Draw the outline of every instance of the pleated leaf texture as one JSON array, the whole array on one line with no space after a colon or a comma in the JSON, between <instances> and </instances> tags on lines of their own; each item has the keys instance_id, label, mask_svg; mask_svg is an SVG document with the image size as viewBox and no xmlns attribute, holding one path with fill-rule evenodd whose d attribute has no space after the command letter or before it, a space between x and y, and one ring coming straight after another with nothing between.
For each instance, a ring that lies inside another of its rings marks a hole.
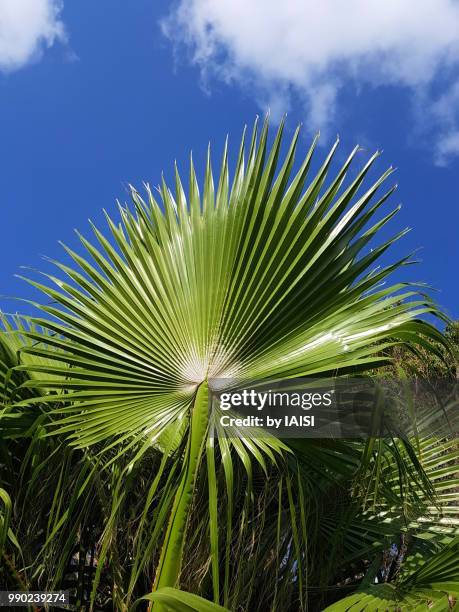
<instances>
[{"instance_id":1,"label":"pleated leaf texture","mask_svg":"<svg viewBox=\"0 0 459 612\"><path fill-rule=\"evenodd\" d=\"M281 161L282 124L268 148L268 122L260 129L255 125L250 142L245 143L245 131L231 181L226 145L218 179L214 183L209 152L201 196L192 160L187 196L176 169L174 191L163 181L156 197L147 185L145 199L132 187L132 205L119 207L120 223L107 216L109 237L93 226L93 242L79 235L86 256L64 247L76 265L55 262L61 278L48 275L49 284L29 280L52 300L48 305L38 305L45 316L33 317L32 323L49 331L45 338L32 328L27 334L31 341L24 351L46 359L23 368L42 373L25 383L53 394L57 428L80 448L103 441L108 446L129 442L165 446L178 442L186 427L198 386L205 380L226 378L255 379L332 375L375 367L388 361L383 351L399 342L429 344L442 339L434 327L419 318L426 313L437 313L435 305L413 285L385 283L390 274L409 261L409 256L382 268L376 261L405 230L370 249L371 242L400 207L378 214L395 187L385 188L391 167L372 185L362 188L366 176L379 154L375 154L352 179L345 179L359 147L330 178L337 141L313 177L308 176L316 138L297 170L293 172L299 129Z\"/></svg>"}]
</instances>

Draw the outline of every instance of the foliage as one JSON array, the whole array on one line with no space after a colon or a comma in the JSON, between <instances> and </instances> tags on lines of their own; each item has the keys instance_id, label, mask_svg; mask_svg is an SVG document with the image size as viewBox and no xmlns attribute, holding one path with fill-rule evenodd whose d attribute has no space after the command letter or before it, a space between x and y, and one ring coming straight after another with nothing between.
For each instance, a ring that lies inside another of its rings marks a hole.
<instances>
[{"instance_id":1,"label":"foliage","mask_svg":"<svg viewBox=\"0 0 459 612\"><path fill-rule=\"evenodd\" d=\"M355 610L368 612L382 610L433 610L437 612L450 610L459 595L459 538L455 538L435 555L418 555L415 559L415 565L407 571L403 572L395 584L386 584L374 585L364 584L359 587L356 593L326 608L326 612L344 612Z\"/></svg>"},{"instance_id":2,"label":"foliage","mask_svg":"<svg viewBox=\"0 0 459 612\"><path fill-rule=\"evenodd\" d=\"M419 359L431 354L443 365L448 342L424 315L443 316L419 287L405 283L384 284L410 257L376 269L376 262L404 232L378 245L375 241L399 208L376 218L394 188L379 193L392 170L361 191L378 153L346 183L357 147L334 176L329 177L337 142L315 175L308 179L316 140L293 173L298 131L280 164L282 124L269 149L267 122L259 133L256 125L246 155L244 135L231 182L226 147L216 188L208 155L202 197L192 161L187 198L177 171L174 192L162 180L159 203L148 186L145 200L132 188L132 206L119 206L120 223L107 216L109 238L94 226L95 243L80 235L85 255L65 247L74 264L55 262L61 276L45 275L47 282L29 281L51 299L36 317L4 321L5 330L0 336L0 382L3 389L0 417L0 484L12 498L11 523L25 559L6 542L17 575L30 587L56 589L70 583L81 609L89 599L94 609L126 610L147 592L155 610L196 609L198 595L232 610L317 610L357 587L362 574L402 532L410 535L413 549L450 550L457 530L455 442L450 440L279 440L228 436L208 414L208 386L217 378L261 379L356 374L385 366L407 349ZM8 585L14 584L14 573L1 569Z\"/></svg>"}]
</instances>

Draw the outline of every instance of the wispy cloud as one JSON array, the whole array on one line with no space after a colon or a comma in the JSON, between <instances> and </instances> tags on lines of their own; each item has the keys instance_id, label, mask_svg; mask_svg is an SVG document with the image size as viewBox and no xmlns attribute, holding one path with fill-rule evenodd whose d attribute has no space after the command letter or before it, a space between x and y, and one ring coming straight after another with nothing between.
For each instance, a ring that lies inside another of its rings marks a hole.
<instances>
[{"instance_id":1,"label":"wispy cloud","mask_svg":"<svg viewBox=\"0 0 459 612\"><path fill-rule=\"evenodd\" d=\"M459 80L450 85L448 89L439 96L428 108L432 125L438 126L438 133L435 152L435 161L438 166L446 166L453 156L459 155L459 127L458 123L459 109Z\"/></svg>"},{"instance_id":2,"label":"wispy cloud","mask_svg":"<svg viewBox=\"0 0 459 612\"><path fill-rule=\"evenodd\" d=\"M339 94L345 85L359 89L366 86L397 86L411 91L414 101L421 94L431 107L428 118L442 134L436 145L439 163L457 151L453 145L457 122L455 90L445 77L459 67L459 3L455 0L360 0L290 0L284 3L273 0L180 0L160 24L164 33L175 45L187 47L192 62L200 67L203 78L208 86L213 78L250 87L258 101L274 108L288 108L293 94L304 104L311 130L326 128L339 106ZM440 80L443 94L435 103L432 99L433 83L437 92Z\"/></svg>"},{"instance_id":3,"label":"wispy cloud","mask_svg":"<svg viewBox=\"0 0 459 612\"><path fill-rule=\"evenodd\" d=\"M437 166L445 166L450 162L451 157L459 155L459 131L453 131L446 134L437 142L435 159Z\"/></svg>"},{"instance_id":4,"label":"wispy cloud","mask_svg":"<svg viewBox=\"0 0 459 612\"><path fill-rule=\"evenodd\" d=\"M64 42L66 38L65 28L60 18L63 4L61 0L0 0L0 71L9 72L16 70L31 62L39 59L45 48L49 48L57 41Z\"/></svg>"}]
</instances>

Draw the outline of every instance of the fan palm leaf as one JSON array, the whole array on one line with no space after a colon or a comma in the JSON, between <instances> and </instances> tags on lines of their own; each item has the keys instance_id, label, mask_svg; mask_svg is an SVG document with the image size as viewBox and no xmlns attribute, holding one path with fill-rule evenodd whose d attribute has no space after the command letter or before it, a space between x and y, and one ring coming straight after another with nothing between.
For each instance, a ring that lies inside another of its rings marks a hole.
<instances>
[{"instance_id":1,"label":"fan palm leaf","mask_svg":"<svg viewBox=\"0 0 459 612\"><path fill-rule=\"evenodd\" d=\"M37 329L24 332L30 342L22 352L43 360L18 367L36 374L22 384L43 392L53 407L54 430L78 448L116 449L116 458L137 448L137 458L153 446L169 456L178 451L182 459L181 476L167 505L171 511L154 588L175 587L178 583L186 522L200 460L206 450L210 503L210 526L215 600L219 601L218 546L214 437L208 414L208 387L216 379L292 378L331 375L374 368L387 362L384 351L397 343L420 344L433 352L442 335L421 317L427 314L439 314L434 304L414 286L406 283L385 284L387 277L411 260L407 257L380 268L375 263L405 231L375 246L373 240L400 209L378 216L394 188L383 189L392 171L391 167L366 189L363 182L380 154L376 154L346 183L346 177L359 149L354 149L339 171L330 178L331 165L337 149L337 141L313 177L308 180L316 139L294 172L299 129L280 164L283 124L268 148L268 122L259 131L256 123L246 154L245 132L239 151L234 176L230 182L226 145L217 185L214 181L209 151L201 196L192 159L187 197L177 169L174 191L163 180L156 195L147 185L145 199L132 187L133 207L119 205L120 223L107 216L109 238L93 225L94 242L79 234L86 256L64 246L75 266L55 261L60 276L46 274L48 282L29 281L51 299L51 304L35 304L44 314L33 318L33 324L47 330L46 340ZM265 467L288 451L288 445L274 438L227 437L220 431L216 443L221 457L228 496L228 525L231 521L234 458L239 457L250 480L253 462ZM23 406L44 399L24 399ZM227 599L227 567L225 573L225 604Z\"/></svg>"}]
</instances>

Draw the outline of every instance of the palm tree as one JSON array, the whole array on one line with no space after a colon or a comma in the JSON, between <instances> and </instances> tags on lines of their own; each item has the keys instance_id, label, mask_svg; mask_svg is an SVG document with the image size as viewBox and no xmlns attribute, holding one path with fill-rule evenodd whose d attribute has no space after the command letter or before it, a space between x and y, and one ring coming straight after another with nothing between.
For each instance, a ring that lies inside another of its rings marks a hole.
<instances>
[{"instance_id":1,"label":"palm tree","mask_svg":"<svg viewBox=\"0 0 459 612\"><path fill-rule=\"evenodd\" d=\"M269 597L274 610L283 592L296 591L301 609L306 597L315 541L307 542L308 522L314 519L321 494L326 500L333 482L350 483L389 466L400 486L399 495L383 482L365 482L374 500L384 499L393 514L391 530L377 524L378 509L357 501L347 505L353 512L342 519L355 532L351 555L342 555L342 549L328 552L331 567L314 575L324 585L333 573L331 558L350 561L377 546L383 548L390 533L432 500L435 491L408 442L283 441L275 438L229 437L209 415L209 387L214 379L288 379L361 373L388 363L390 348L400 344L436 352L444 336L421 317L427 314L441 316L433 303L410 283L384 284L391 274L411 262L409 256L379 268L375 263L406 230L375 246L373 242L400 207L374 220L395 188L379 193L392 173L391 167L362 192L363 182L380 153L375 153L347 184L345 178L360 149L356 147L335 175L328 178L338 141L307 183L317 138L294 173L298 129L280 165L282 123L269 149L267 120L259 131L256 123L246 155L244 131L234 175L230 182L226 145L217 186L214 182L209 151L201 197L192 159L187 197L177 170L173 192L163 179L157 195L146 185L146 199L131 187L133 207L119 205L120 223L106 215L111 237L92 226L96 244L79 235L87 257L64 247L74 264L55 262L61 277L46 274L49 283L30 282L52 300L50 304L35 304L43 313L23 329L22 363L14 370L27 376L20 389L34 389L35 397L20 398L14 409L46 405L47 425L66 448L80 449L92 478L101 469L110 495L93 591L93 597L133 482L132 474L140 469L145 480L143 505L130 546L128 584L118 606L127 605L141 574L154 561L151 601L158 611L187 596L188 606L210 606L174 589L192 584L193 554L202 549L198 535L209 534L213 600L229 608L238 600L251 601L253 583L259 585L255 563L262 563L274 573ZM269 534L269 541L249 549L246 585L232 582L234 549L245 555L241 533L245 528ZM259 526L253 527L254 483L262 480L264 493L258 515ZM66 521L57 518L46 545L51 542ZM89 491L89 476L75 495L78 500ZM153 455L150 478L145 477L145 461ZM203 481L207 490L207 502L202 499Z\"/></svg>"}]
</instances>

